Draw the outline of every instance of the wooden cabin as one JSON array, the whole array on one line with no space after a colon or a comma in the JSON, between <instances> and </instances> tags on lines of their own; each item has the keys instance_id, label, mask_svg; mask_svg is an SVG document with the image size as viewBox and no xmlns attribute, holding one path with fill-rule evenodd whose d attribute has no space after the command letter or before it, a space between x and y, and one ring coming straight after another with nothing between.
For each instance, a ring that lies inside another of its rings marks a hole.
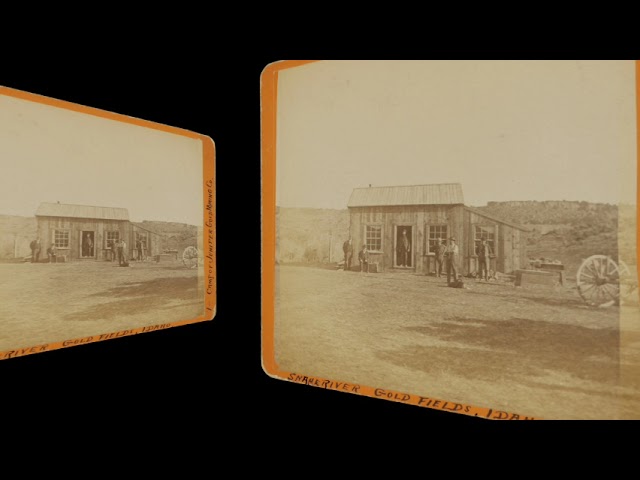
<instances>
[{"instance_id":1,"label":"wooden cabin","mask_svg":"<svg viewBox=\"0 0 640 480\"><path fill-rule=\"evenodd\" d=\"M67 261L74 260L110 260L112 255L112 242L124 239L127 244L128 258L135 260L139 257L135 247L138 240L145 243L147 257L160 253L161 247L161 236L130 221L128 210L124 208L103 207L54 203L42 203L35 214L37 222L37 234L41 241L44 259L46 250L50 245L55 244L58 251L58 256L65 256Z\"/></svg>"},{"instance_id":2,"label":"wooden cabin","mask_svg":"<svg viewBox=\"0 0 640 480\"><path fill-rule=\"evenodd\" d=\"M526 242L526 228L488 215L474 208L465 206L461 184L434 184L426 185L355 188L347 204L350 214L350 234L353 242L355 262L357 266L357 253L365 243L369 252L370 263L377 263L378 271L412 271L418 273L429 274L435 271L435 247L437 240L455 237L459 247L461 273L465 275L477 271L477 260L476 249L484 236L493 252L490 269L504 273L510 273L527 265ZM404 240L403 234L407 236L411 249L403 267L398 247Z\"/></svg>"}]
</instances>

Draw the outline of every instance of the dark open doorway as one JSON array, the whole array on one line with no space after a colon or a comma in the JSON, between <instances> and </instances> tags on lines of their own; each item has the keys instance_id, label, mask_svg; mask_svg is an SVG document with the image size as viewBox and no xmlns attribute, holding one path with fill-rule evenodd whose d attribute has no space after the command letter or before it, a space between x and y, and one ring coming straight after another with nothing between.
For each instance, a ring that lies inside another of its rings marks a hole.
<instances>
[{"instance_id":1,"label":"dark open doorway","mask_svg":"<svg viewBox=\"0 0 640 480\"><path fill-rule=\"evenodd\" d=\"M412 259L414 247L413 242L413 231L412 226L399 225L396 229L396 261L395 263L396 267L405 268L413 268L413 263Z\"/></svg>"},{"instance_id":2,"label":"dark open doorway","mask_svg":"<svg viewBox=\"0 0 640 480\"><path fill-rule=\"evenodd\" d=\"M81 258L93 258L95 255L95 231L82 231L81 242Z\"/></svg>"}]
</instances>

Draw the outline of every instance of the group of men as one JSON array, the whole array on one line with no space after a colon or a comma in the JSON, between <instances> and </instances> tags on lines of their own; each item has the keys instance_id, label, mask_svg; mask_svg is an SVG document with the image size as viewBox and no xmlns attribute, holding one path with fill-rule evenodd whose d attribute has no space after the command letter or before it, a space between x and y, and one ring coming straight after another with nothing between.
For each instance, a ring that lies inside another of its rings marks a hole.
<instances>
[{"instance_id":1,"label":"group of men","mask_svg":"<svg viewBox=\"0 0 640 480\"><path fill-rule=\"evenodd\" d=\"M450 237L448 242L445 246L443 239L439 238L436 240L435 249L435 271L436 277L441 278L444 269L446 269L447 277L447 282L450 286L452 276L454 282L458 282L459 258L459 248L454 237Z\"/></svg>"},{"instance_id":2,"label":"group of men","mask_svg":"<svg viewBox=\"0 0 640 480\"><path fill-rule=\"evenodd\" d=\"M122 240L112 240L108 242L111 254L111 262L118 260L120 265L127 265L127 245L123 238ZM42 246L39 236L30 243L30 248L32 252L31 263L39 263ZM146 259L146 251L144 243L139 240L136 243L137 256L138 260L142 261ZM47 253L50 263L56 263L57 259L57 248L54 242L47 248ZM88 235L83 245L83 256L92 256L93 243Z\"/></svg>"},{"instance_id":3,"label":"group of men","mask_svg":"<svg viewBox=\"0 0 640 480\"><path fill-rule=\"evenodd\" d=\"M111 260L113 262L117 259L120 265L127 265L128 261L127 256L127 245L123 238L119 240L113 240L110 242Z\"/></svg>"},{"instance_id":4,"label":"group of men","mask_svg":"<svg viewBox=\"0 0 640 480\"><path fill-rule=\"evenodd\" d=\"M344 270L347 271L351 269L352 262L353 256L353 246L351 236L343 243L344 261ZM364 244L358 254L358 259L360 267L360 272L368 272L369 257L369 253L366 247L366 244Z\"/></svg>"},{"instance_id":5,"label":"group of men","mask_svg":"<svg viewBox=\"0 0 640 480\"><path fill-rule=\"evenodd\" d=\"M38 237L30 243L30 248L32 252L31 263L38 263L40 258L41 250L42 248L40 238ZM57 248L54 242L47 249L47 255L50 263L57 263Z\"/></svg>"},{"instance_id":6,"label":"group of men","mask_svg":"<svg viewBox=\"0 0 640 480\"><path fill-rule=\"evenodd\" d=\"M447 284L454 286L459 283L460 278L459 269L459 249L455 237L450 237L447 243L441 238L436 239L435 248L435 274L439 279L443 274L443 270L446 270L447 278ZM480 278L489 281L489 271L490 257L492 253L489 245L485 238L482 239L476 250L476 254L478 259L478 273ZM410 253L411 247L406 234L406 230L403 230L397 251L398 266L410 266ZM343 245L344 259L344 270L350 270L353 254L353 248L351 236ZM360 264L360 272L368 272L369 254L365 243L357 256Z\"/></svg>"},{"instance_id":7,"label":"group of men","mask_svg":"<svg viewBox=\"0 0 640 480\"><path fill-rule=\"evenodd\" d=\"M441 277L444 269L446 269L447 275L447 282L450 286L452 278L455 283L460 279L459 270L459 248L454 237L451 237L445 246L444 240L440 238L436 239L435 250L435 273L437 278ZM489 245L485 238L482 238L480 243L476 249L476 255L478 259L478 274L480 279L489 280L489 272L490 258L492 253Z\"/></svg>"},{"instance_id":8,"label":"group of men","mask_svg":"<svg viewBox=\"0 0 640 480\"><path fill-rule=\"evenodd\" d=\"M120 265L127 264L128 262L127 245L123 238L122 240L113 240L111 243L111 261L118 259ZM136 260L138 261L142 261L146 260L146 250L144 242L139 239L136 243L136 251L137 255Z\"/></svg>"}]
</instances>

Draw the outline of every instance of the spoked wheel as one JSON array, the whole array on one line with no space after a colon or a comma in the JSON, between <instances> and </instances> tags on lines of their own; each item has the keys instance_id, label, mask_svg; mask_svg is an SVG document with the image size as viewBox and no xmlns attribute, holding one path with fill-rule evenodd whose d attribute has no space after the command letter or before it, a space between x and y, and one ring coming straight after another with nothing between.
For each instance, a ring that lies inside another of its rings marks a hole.
<instances>
[{"instance_id":1,"label":"spoked wheel","mask_svg":"<svg viewBox=\"0 0 640 480\"><path fill-rule=\"evenodd\" d=\"M620 260L619 263L620 295L620 299L623 303L626 300L634 299L637 303L638 284L636 276L632 272L629 268L624 262Z\"/></svg>"},{"instance_id":2,"label":"spoked wheel","mask_svg":"<svg viewBox=\"0 0 640 480\"><path fill-rule=\"evenodd\" d=\"M593 255L585 260L580 267L577 274L577 286L579 294L587 304L597 307L608 307L617 304L620 298L620 293L621 277L629 273L628 268L623 264L620 266L608 256L602 255ZM626 267L626 274L624 270Z\"/></svg>"},{"instance_id":3,"label":"spoked wheel","mask_svg":"<svg viewBox=\"0 0 640 480\"><path fill-rule=\"evenodd\" d=\"M198 251L194 246L189 246L183 251L182 260L184 265L188 268L196 268L198 265L198 258L199 256Z\"/></svg>"}]
</instances>

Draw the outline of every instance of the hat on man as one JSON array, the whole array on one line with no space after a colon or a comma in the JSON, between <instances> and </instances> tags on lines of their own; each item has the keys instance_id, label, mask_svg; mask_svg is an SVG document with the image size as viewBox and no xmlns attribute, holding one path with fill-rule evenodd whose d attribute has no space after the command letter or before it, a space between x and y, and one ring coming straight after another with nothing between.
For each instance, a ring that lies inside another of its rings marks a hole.
<instances>
[{"instance_id":1,"label":"hat on man","mask_svg":"<svg viewBox=\"0 0 640 480\"><path fill-rule=\"evenodd\" d=\"M455 237L450 237L450 239L448 240L452 241L456 241Z\"/></svg>"}]
</instances>

